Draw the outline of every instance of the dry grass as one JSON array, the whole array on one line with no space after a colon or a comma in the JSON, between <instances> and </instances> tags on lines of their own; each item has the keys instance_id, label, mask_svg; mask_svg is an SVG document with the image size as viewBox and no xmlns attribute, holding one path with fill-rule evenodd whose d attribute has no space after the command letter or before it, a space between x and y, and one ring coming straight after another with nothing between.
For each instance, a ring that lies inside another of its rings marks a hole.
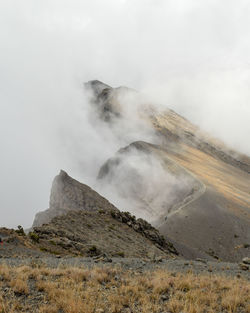
<instances>
[{"instance_id":1,"label":"dry grass","mask_svg":"<svg viewBox=\"0 0 250 313\"><path fill-rule=\"evenodd\" d=\"M250 282L240 278L230 278L213 275L195 275L191 273L183 274L174 274L161 270L141 273L133 271L124 271L118 268L100 268L88 269L67 267L52 269L43 267L37 268L26 266L11 268L0 264L0 313L25 312L50 313L92 313L97 312L118 313L127 312L158 313L163 312L180 313L210 313L214 312L241 313L250 312Z\"/></svg>"}]
</instances>

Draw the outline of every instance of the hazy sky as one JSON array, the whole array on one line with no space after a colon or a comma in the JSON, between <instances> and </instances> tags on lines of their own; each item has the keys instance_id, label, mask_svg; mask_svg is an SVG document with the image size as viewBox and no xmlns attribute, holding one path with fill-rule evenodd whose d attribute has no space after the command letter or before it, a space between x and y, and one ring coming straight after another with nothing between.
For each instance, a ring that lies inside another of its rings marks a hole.
<instances>
[{"instance_id":1,"label":"hazy sky","mask_svg":"<svg viewBox=\"0 0 250 313\"><path fill-rule=\"evenodd\" d=\"M101 153L94 143L102 143L97 133L87 127L85 100L81 87L82 82L93 79L99 79L113 86L125 85L145 92L164 105L171 107L242 152L250 153L250 2L246 0L209 0L205 1L191 0L78 0L21 0L0 1L0 141L1 145L0 162L0 225L16 227L19 223L26 227L31 225L35 212L47 208L51 181L61 167L78 176L74 163L82 160L83 167L86 166L86 182L90 181L87 159L91 158L92 164L101 160L95 160L94 152ZM110 146L112 151L103 151L102 158L112 154L117 148L115 144Z\"/></svg>"}]
</instances>

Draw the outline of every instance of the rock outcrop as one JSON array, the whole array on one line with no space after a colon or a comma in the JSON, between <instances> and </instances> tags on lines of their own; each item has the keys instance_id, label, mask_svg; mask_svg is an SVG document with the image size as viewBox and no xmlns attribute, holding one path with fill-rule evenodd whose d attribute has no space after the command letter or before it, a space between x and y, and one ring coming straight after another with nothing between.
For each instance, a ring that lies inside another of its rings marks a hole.
<instances>
[{"instance_id":1,"label":"rock outcrop","mask_svg":"<svg viewBox=\"0 0 250 313\"><path fill-rule=\"evenodd\" d=\"M172 244L147 222L142 219L137 219L128 212L121 212L106 199L93 190L88 186L81 183L72 178L65 172L62 171L55 178L52 185L50 200L50 208L43 212L38 213L33 224L32 236L37 239L37 245L44 251L56 254L69 254L85 256L102 255L129 257L141 257L164 256L178 253Z\"/></svg>"},{"instance_id":2,"label":"rock outcrop","mask_svg":"<svg viewBox=\"0 0 250 313\"><path fill-rule=\"evenodd\" d=\"M109 210L117 210L108 200L101 196L87 185L83 184L72 178L64 171L62 170L55 178L52 184L51 192L50 197L49 209L42 212L37 213L34 220L32 227L41 226L42 224L50 222L53 217L64 214L71 210L88 210L90 211L102 209Z\"/></svg>"},{"instance_id":3,"label":"rock outcrop","mask_svg":"<svg viewBox=\"0 0 250 313\"><path fill-rule=\"evenodd\" d=\"M128 212L115 211L111 211L111 216L115 219L121 222L126 224L135 231L142 234L145 238L149 239L152 242L159 248L163 250L167 250L172 253L174 254L178 254L177 250L175 248L172 243L166 240L159 232L159 231L146 221L140 218L136 220L136 217L132 215Z\"/></svg>"}]
</instances>

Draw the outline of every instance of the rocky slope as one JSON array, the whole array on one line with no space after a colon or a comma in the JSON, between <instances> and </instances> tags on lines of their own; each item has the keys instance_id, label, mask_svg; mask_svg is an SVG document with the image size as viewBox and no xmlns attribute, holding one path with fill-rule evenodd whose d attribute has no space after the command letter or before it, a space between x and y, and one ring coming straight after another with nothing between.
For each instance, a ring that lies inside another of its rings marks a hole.
<instances>
[{"instance_id":1,"label":"rocky slope","mask_svg":"<svg viewBox=\"0 0 250 313\"><path fill-rule=\"evenodd\" d=\"M182 255L188 258L204 257L232 261L239 261L242 257L250 256L250 196L249 191L250 173L250 158L227 147L220 141L203 132L187 120L171 110L160 111L151 104L143 100L135 90L124 87L114 88L99 81L90 81L85 86L90 96L90 100L95 109L95 120L99 118L110 127L119 140L123 133L131 129L139 135L142 127L148 135L148 141L135 141L120 149L113 157L106 161L100 169L98 177L98 190L112 202L118 199L125 202L123 208L135 215L151 222L166 238L170 238ZM103 208L108 211L117 210L112 204L87 186L73 180L66 173L62 172L55 179L52 188L49 209L36 215L33 227L49 222L53 217L64 214L72 210L81 210L88 211L92 214Z\"/></svg>"},{"instance_id":2,"label":"rocky slope","mask_svg":"<svg viewBox=\"0 0 250 313\"><path fill-rule=\"evenodd\" d=\"M166 241L164 237L160 235L158 231L145 221L139 219L137 220L128 213L123 213L117 210L113 211L106 211L102 209L98 211L71 211L64 215L56 217L49 223L39 227L35 227L33 231L39 238L39 243L45 250L53 253L62 255L69 254L80 256L133 257L151 258L155 256L167 257L172 253L177 253L172 244Z\"/></svg>"},{"instance_id":3,"label":"rocky slope","mask_svg":"<svg viewBox=\"0 0 250 313\"><path fill-rule=\"evenodd\" d=\"M85 185L71 178L66 172L62 171L55 178L52 185L49 209L36 215L32 230L33 238L37 238L37 245L44 251L56 254L69 254L85 256L92 256L105 254L109 256L138 257L167 256L171 253L177 254L177 252L171 243L164 238L157 230L144 220L136 218L127 212L121 212L108 201L86 185Z\"/></svg>"},{"instance_id":4,"label":"rocky slope","mask_svg":"<svg viewBox=\"0 0 250 313\"><path fill-rule=\"evenodd\" d=\"M152 141L141 143L132 143L120 150L104 164L99 173L99 178L103 185L109 184L114 186L117 193L121 196L130 197L131 207L128 205L127 209L154 222L154 226L158 228L163 234L171 239L186 257L197 257L200 253L224 260L231 261L237 261L250 253L250 196L249 192L250 172L250 158L227 147L220 141L213 138L185 119L171 110L159 111L153 109L145 111L143 117L156 135ZM99 109L104 113L99 115L101 119L107 112L112 121L118 123L122 115L124 102L119 101L119 88L105 87L100 93L95 89L93 104L98 104ZM142 176L139 168L148 168L148 161L145 155L145 150L151 157L149 171L150 175ZM131 151L132 146L134 150L132 157L136 154L138 167L131 167L131 154L126 152ZM179 175L180 170L184 174L184 178L193 177L186 185L183 175ZM127 184L117 184L119 177ZM148 189L143 187L150 186L149 180L154 181ZM110 124L110 119L103 119ZM101 82L95 82L99 87ZM154 173L158 179L154 179ZM145 107L149 105L145 102Z\"/></svg>"},{"instance_id":5,"label":"rocky slope","mask_svg":"<svg viewBox=\"0 0 250 313\"><path fill-rule=\"evenodd\" d=\"M236 178L241 178L240 183L244 186L243 181L247 185L247 174L232 167L228 173L219 168L220 161L213 159L217 166L210 165L209 173L205 169L202 175L209 175L210 181L205 180L199 171L199 163L196 159L192 167L191 159L184 168L181 162L175 162L169 151L160 146L139 142L135 142L125 149L120 150L115 157L107 161L101 169L99 175L104 185L112 185L116 186L117 193L128 195L138 203L136 213L143 214L164 235L172 240L180 252L187 258L194 258L206 255L228 261L238 261L250 253L249 248L249 220L246 215L248 206L242 206L238 198L237 206L233 207L232 192L229 196L215 187L223 188L222 184L230 184L232 177L235 185L231 185L236 194ZM126 179L131 182L131 176L129 172L130 159L129 152L131 148L139 151L139 167L145 160L143 154L148 153L156 160L161 161L161 175L156 165L150 167L151 175L140 175L136 168L132 169L134 174L132 182L128 189L124 191ZM230 173L231 179L225 182L221 180ZM205 160L200 166L207 168L206 160L210 159L207 155ZM157 179L152 183L154 171L157 173ZM122 178L123 184L122 189L118 181ZM230 166L223 164L223 168ZM220 179L220 186L216 179ZM234 178L233 173L238 173ZM215 179L216 185L212 184ZM149 192L147 186L151 187Z\"/></svg>"}]
</instances>

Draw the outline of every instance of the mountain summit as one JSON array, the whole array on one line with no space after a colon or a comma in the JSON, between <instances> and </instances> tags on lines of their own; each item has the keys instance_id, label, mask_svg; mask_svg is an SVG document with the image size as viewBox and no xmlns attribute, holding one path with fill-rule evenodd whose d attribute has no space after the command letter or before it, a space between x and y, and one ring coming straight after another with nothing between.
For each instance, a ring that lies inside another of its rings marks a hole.
<instances>
[{"instance_id":1,"label":"mountain summit","mask_svg":"<svg viewBox=\"0 0 250 313\"><path fill-rule=\"evenodd\" d=\"M128 97L124 102L124 90L120 93L118 88L109 88L109 98L104 97L103 92L93 94L93 99L98 99L99 107L101 99L105 105L102 110L108 107L112 116L118 125L124 110L124 106L130 106L131 100L134 106L139 102L139 112L138 117L145 120L154 133L154 137L148 142L132 142L127 146L122 147L115 155L106 162L100 170L98 178L105 185L113 185L115 192L125 198L129 197L131 203L136 204L137 210L131 206L131 210L151 221L160 231L177 245L187 257L194 257L202 253L225 260L235 261L250 253L250 196L249 192L250 172L250 161L249 157L231 149L219 140L212 137L172 110L159 110L152 104L140 99L137 94L132 100ZM116 106L112 115L113 102ZM130 98L132 91L128 91ZM123 183L119 183L120 177Z\"/></svg>"},{"instance_id":2,"label":"mountain summit","mask_svg":"<svg viewBox=\"0 0 250 313\"><path fill-rule=\"evenodd\" d=\"M40 226L51 221L55 216L67 214L73 210L94 214L100 210L119 212L117 208L108 201L115 203L123 203L126 210L140 218L146 219L167 239L171 240L181 255L187 258L194 258L202 256L229 261L237 261L246 256L250 256L250 196L249 192L250 172L250 158L231 149L217 139L213 138L186 119L173 111L168 109L161 110L148 101L135 90L124 87L115 88L96 80L85 83L85 88L96 115L95 120L100 120L110 129L117 138L117 142L129 142L123 146L98 169L97 188L103 197L89 187L74 180L62 171L54 180L51 192L50 207L47 211L38 213L35 218L33 227ZM141 139L134 141L128 139L135 137ZM61 222L61 217L57 217L57 224Z\"/></svg>"}]
</instances>

